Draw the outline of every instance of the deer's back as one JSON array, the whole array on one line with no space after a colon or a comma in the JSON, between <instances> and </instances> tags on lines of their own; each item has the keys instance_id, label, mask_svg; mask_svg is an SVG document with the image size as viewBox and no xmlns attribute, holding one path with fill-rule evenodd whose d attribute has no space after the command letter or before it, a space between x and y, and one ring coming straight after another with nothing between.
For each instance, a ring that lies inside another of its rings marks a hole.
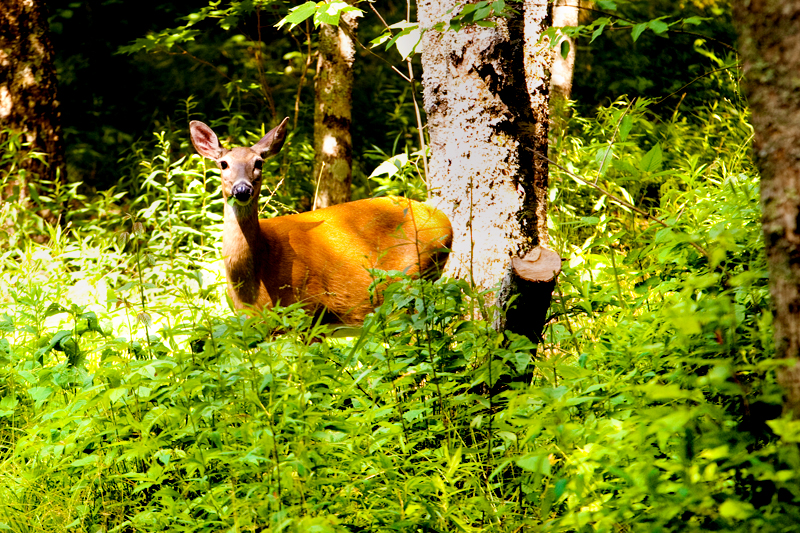
<instances>
[{"instance_id":1,"label":"deer's back","mask_svg":"<svg viewBox=\"0 0 800 533\"><path fill-rule=\"evenodd\" d=\"M274 304L288 305L295 302L304 302L315 308L323 306L344 323L359 323L377 304L369 299L368 289L373 279L368 269L403 271L410 275L430 275L441 270L447 255L442 249L451 246L452 232L449 221L443 213L427 205L401 198L376 198L346 203L315 211L260 220L261 230L267 245L266 251L256 258L263 282Z\"/></svg>"}]
</instances>

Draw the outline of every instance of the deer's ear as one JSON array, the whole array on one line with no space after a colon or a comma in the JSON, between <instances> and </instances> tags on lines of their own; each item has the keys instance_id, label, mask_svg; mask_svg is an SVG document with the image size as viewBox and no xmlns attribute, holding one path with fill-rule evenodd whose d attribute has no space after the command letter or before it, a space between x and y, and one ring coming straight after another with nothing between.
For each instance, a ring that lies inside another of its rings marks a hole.
<instances>
[{"instance_id":1,"label":"deer's ear","mask_svg":"<svg viewBox=\"0 0 800 533\"><path fill-rule=\"evenodd\" d=\"M192 142L197 152L201 155L205 157L216 161L224 155L225 151L220 144L216 135L210 127L199 121L190 121L190 134Z\"/></svg>"},{"instance_id":2,"label":"deer's ear","mask_svg":"<svg viewBox=\"0 0 800 533\"><path fill-rule=\"evenodd\" d=\"M262 158L267 158L276 155L282 147L285 141L288 129L287 124L289 119L287 116L280 124L271 130L259 141L251 147L252 150L260 154Z\"/></svg>"}]
</instances>

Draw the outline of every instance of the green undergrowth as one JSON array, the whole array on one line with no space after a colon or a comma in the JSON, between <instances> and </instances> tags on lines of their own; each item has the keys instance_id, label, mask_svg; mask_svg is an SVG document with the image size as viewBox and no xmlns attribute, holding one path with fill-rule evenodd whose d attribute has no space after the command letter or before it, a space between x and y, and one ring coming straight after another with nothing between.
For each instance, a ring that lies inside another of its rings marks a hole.
<instances>
[{"instance_id":1,"label":"green undergrowth","mask_svg":"<svg viewBox=\"0 0 800 533\"><path fill-rule=\"evenodd\" d=\"M649 114L648 103L619 101L590 118L572 116L553 139L550 204L551 245L565 258L543 340L537 347L524 337L496 333L487 322L468 318L481 298L463 281L394 282L386 289L384 302L356 337L337 339L298 308L274 309L252 319L233 315L225 300L219 257L221 203L218 178L197 156L174 158L191 152L185 139L178 150L161 137L142 163L136 193L112 191L97 197L80 197L77 189L49 200L72 206L64 227L49 229L47 244L39 244L27 233L3 227L0 263L0 529L11 531L449 531L793 531L800 518L800 425L781 416L781 394L776 385L765 263L759 227L758 180L746 150L751 132L742 111L727 101L664 121ZM264 216L283 211L292 196L278 191ZM282 176L276 161L269 173Z\"/></svg>"}]
</instances>

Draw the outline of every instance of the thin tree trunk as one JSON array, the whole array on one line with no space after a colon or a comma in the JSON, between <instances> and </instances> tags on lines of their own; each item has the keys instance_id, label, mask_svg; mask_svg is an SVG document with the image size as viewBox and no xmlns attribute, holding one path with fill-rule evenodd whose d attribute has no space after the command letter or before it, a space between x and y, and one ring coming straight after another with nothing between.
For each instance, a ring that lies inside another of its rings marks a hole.
<instances>
[{"instance_id":1,"label":"thin tree trunk","mask_svg":"<svg viewBox=\"0 0 800 533\"><path fill-rule=\"evenodd\" d=\"M569 53L565 59L557 49L553 62L551 73L551 90L553 99L568 100L571 96L576 49L574 39L568 37ZM555 0L553 7L553 27L578 26L580 0Z\"/></svg>"},{"instance_id":2,"label":"thin tree trunk","mask_svg":"<svg viewBox=\"0 0 800 533\"><path fill-rule=\"evenodd\" d=\"M551 56L546 43L538 43L540 34L550 23L549 7L545 2L525 0L520 14L494 20L494 28L467 24L459 32L430 30L424 34L422 58L425 109L427 113L431 155L428 180L437 206L449 216L454 230L454 241L445 274L472 281L481 290L500 290L498 304L502 307L515 292L510 258L523 256L538 245L547 243L546 216L547 162L534 153L547 153L549 79L548 74ZM447 11L458 5L455 0L423 0L417 4L420 25L424 30L449 18Z\"/></svg>"},{"instance_id":3,"label":"thin tree trunk","mask_svg":"<svg viewBox=\"0 0 800 533\"><path fill-rule=\"evenodd\" d=\"M776 350L779 357L796 358L800 355L800 199L800 100L797 81L800 70L800 0L737 0L734 4L734 20L739 33L739 45L745 75L744 86L749 101L755 135L753 149L761 180L762 223L770 280L770 289L773 300ZM800 366L795 363L779 371L778 379L786 389L785 408L800 418Z\"/></svg>"},{"instance_id":4,"label":"thin tree trunk","mask_svg":"<svg viewBox=\"0 0 800 533\"><path fill-rule=\"evenodd\" d=\"M352 160L351 117L353 73L353 66L355 58L355 46L352 36L357 26L357 19L350 13L342 13L339 27L323 24L320 28L318 64L315 80L315 144L316 156L314 177L318 182L313 208L322 208L349 201L350 197L352 176Z\"/></svg>"},{"instance_id":5,"label":"thin tree trunk","mask_svg":"<svg viewBox=\"0 0 800 533\"><path fill-rule=\"evenodd\" d=\"M21 135L20 140L28 144L24 151L44 154L44 161L29 157L24 158L5 190L0 190L0 195L4 198L14 197L24 206L29 195L29 184L34 181L64 179L64 151L57 98L57 80L44 3L40 0L4 0L0 6L0 143L9 142L9 135Z\"/></svg>"}]
</instances>

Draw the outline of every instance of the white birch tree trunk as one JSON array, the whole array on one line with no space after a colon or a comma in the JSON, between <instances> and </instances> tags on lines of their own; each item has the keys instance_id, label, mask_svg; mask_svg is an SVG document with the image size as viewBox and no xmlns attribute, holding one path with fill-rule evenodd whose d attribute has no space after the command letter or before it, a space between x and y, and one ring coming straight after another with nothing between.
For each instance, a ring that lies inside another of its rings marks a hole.
<instances>
[{"instance_id":1,"label":"white birch tree trunk","mask_svg":"<svg viewBox=\"0 0 800 533\"><path fill-rule=\"evenodd\" d=\"M568 38L569 52L566 59L556 50L551 73L551 89L552 97L565 100L569 99L571 95L576 52L574 39ZM555 0L553 7L553 27L577 26L581 0Z\"/></svg>"},{"instance_id":2,"label":"white birch tree trunk","mask_svg":"<svg viewBox=\"0 0 800 533\"><path fill-rule=\"evenodd\" d=\"M459 32L430 30L424 34L422 46L424 100L430 138L429 187L438 208L449 216L454 230L452 251L445 271L446 275L472 281L478 289L495 291L502 286L499 303L502 308L514 292L510 274L512 257L521 257L538 245L547 243L546 209L548 170L546 161L535 154L547 154L550 52L546 42L539 43L539 34L550 25L550 9L546 2L527 0L520 7L522 12L509 18L496 17L494 28L467 24ZM423 0L417 4L420 27L426 29L449 19L447 12L457 4L454 0Z\"/></svg>"}]
</instances>

